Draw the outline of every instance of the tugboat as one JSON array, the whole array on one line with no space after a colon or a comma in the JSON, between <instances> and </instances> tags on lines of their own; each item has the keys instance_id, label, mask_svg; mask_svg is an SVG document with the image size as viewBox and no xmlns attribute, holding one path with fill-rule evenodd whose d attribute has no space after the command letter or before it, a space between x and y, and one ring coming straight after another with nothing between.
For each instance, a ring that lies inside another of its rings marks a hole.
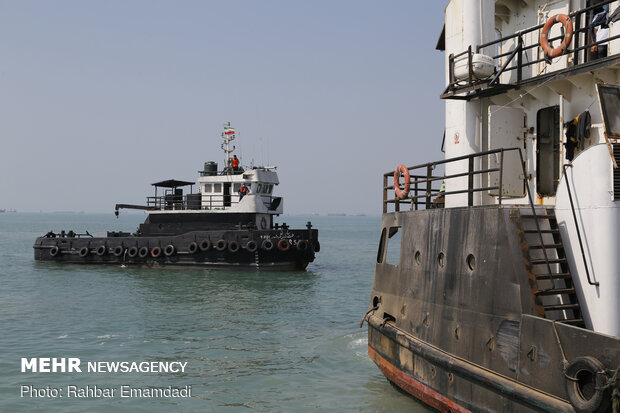
<instances>
[{"instance_id":1,"label":"tugboat","mask_svg":"<svg viewBox=\"0 0 620 413\"><path fill-rule=\"evenodd\" d=\"M620 217L620 29L618 1L451 0L445 9L445 23L437 48L446 53L446 87L440 98L446 99L445 159L409 167L401 164L383 176L383 205L382 226L369 309L361 323L368 322L368 354L391 383L441 412L618 412L620 408Z\"/></svg>"},{"instance_id":2,"label":"tugboat","mask_svg":"<svg viewBox=\"0 0 620 413\"><path fill-rule=\"evenodd\" d=\"M283 199L272 194L279 182L275 166L255 167L244 169L236 155L230 156L236 147L229 144L235 139L235 131L228 123L225 127L221 146L226 155L225 167L219 172L217 162L206 162L197 180L198 192L193 194L194 182L171 179L152 184L155 194L145 200L147 205L117 204L115 210L117 217L120 209L136 209L145 211L147 218L134 235L127 232L107 232L94 237L87 232L81 235L73 231L50 232L36 239L33 247L35 260L67 263L132 265L149 267L156 266L244 267L258 269L304 270L319 250L318 232L309 221L304 229L292 229L287 225L274 223L274 217L283 213Z\"/></svg>"}]
</instances>

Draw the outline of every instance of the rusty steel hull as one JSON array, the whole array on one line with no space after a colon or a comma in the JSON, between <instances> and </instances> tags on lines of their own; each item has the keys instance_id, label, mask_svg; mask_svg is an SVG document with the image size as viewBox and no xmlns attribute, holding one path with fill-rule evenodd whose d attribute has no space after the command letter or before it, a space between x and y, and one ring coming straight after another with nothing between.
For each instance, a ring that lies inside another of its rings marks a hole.
<instances>
[{"instance_id":1,"label":"rusty steel hull","mask_svg":"<svg viewBox=\"0 0 620 413\"><path fill-rule=\"evenodd\" d=\"M380 245L368 317L368 351L371 358L391 382L418 399L443 412L573 412L595 407L592 411L611 412L612 385L609 379L620 365L620 339L543 317L541 300L532 292L536 281L532 273L532 260L527 254L519 207L488 206L389 213L384 214L382 226L388 232L395 227L401 234L400 260L396 263L385 263L389 243ZM591 374L586 369L578 370L585 362L597 366ZM575 400L575 394L584 396L584 400Z\"/></svg>"}]
</instances>

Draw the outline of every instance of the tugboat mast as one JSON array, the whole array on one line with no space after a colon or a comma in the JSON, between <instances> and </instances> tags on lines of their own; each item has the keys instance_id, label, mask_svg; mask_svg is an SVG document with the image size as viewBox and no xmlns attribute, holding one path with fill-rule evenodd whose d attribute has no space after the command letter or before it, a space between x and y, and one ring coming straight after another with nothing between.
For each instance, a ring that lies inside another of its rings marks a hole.
<instances>
[{"instance_id":1,"label":"tugboat mast","mask_svg":"<svg viewBox=\"0 0 620 413\"><path fill-rule=\"evenodd\" d=\"M222 150L226 153L226 167L230 166L230 154L237 148L233 145L231 150L230 147L230 142L235 139L235 130L231 126L230 122L226 122L228 123L224 125L224 132L222 133L222 137L224 141L221 145Z\"/></svg>"}]
</instances>

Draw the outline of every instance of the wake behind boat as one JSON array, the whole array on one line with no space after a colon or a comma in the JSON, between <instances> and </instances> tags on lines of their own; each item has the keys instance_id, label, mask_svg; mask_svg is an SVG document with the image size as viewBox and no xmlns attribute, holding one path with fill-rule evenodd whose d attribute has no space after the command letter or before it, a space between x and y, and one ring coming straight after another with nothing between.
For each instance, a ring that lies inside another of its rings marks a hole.
<instances>
[{"instance_id":1,"label":"wake behind boat","mask_svg":"<svg viewBox=\"0 0 620 413\"><path fill-rule=\"evenodd\" d=\"M236 155L230 156L236 148L229 143L236 138L234 129L228 124L222 134L222 148L226 155L225 167L220 171L216 162L206 162L197 180L198 192L193 192L194 182L171 179L152 184L155 191L154 196L147 197L146 205L117 204L115 210L117 217L120 209L136 209L145 211L147 218L134 235L127 232L107 232L93 237L88 232L81 234L71 231L50 232L36 239L33 247L35 260L68 263L95 264L120 264L140 266L177 266L270 268L291 270L305 269L320 249L317 230L308 222L305 229L292 229L285 224L274 223L274 217L283 213L283 198L272 194L279 181L275 167L266 166L244 169Z\"/></svg>"}]
</instances>

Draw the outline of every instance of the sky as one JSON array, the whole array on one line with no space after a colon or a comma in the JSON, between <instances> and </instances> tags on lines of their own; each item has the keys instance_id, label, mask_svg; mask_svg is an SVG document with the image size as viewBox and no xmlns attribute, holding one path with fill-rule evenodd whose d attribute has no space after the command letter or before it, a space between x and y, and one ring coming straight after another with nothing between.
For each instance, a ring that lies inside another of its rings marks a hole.
<instances>
[{"instance_id":1,"label":"sky","mask_svg":"<svg viewBox=\"0 0 620 413\"><path fill-rule=\"evenodd\" d=\"M206 0L0 1L0 208L14 208L21 212L78 211L112 213L116 203L143 204L152 191L151 183L167 179L195 180L205 161L223 163L224 155L220 148L223 125L229 121L239 134L234 142L242 165L276 165L281 183L275 192L284 197L285 214L338 213L380 215L382 197L382 175L402 163L409 166L442 159L441 146L444 127L444 103L438 98L444 87L444 55L434 48L441 32L446 1L385 0Z\"/></svg>"}]
</instances>

